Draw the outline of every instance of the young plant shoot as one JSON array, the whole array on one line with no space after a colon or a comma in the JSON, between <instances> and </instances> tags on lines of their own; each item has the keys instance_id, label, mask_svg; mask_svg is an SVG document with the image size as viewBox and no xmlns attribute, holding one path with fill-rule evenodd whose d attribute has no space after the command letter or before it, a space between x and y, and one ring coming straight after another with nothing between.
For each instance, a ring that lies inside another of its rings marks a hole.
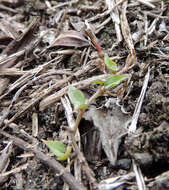
<instances>
[{"instance_id":1,"label":"young plant shoot","mask_svg":"<svg viewBox=\"0 0 169 190\"><path fill-rule=\"evenodd\" d=\"M70 145L68 145L66 149L65 145L61 142L59 141L49 141L43 140L43 141L47 146L50 150L50 151L54 153L55 156L57 156L57 160L63 161L67 160L70 155L71 151L71 149L72 149Z\"/></svg>"}]
</instances>

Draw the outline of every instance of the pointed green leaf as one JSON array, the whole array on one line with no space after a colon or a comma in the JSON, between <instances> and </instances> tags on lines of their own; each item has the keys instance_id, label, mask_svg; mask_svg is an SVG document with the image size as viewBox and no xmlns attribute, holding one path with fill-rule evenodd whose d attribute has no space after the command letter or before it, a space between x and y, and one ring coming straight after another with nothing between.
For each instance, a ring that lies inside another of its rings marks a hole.
<instances>
[{"instance_id":1,"label":"pointed green leaf","mask_svg":"<svg viewBox=\"0 0 169 190\"><path fill-rule=\"evenodd\" d=\"M96 84L103 84L104 82L104 81L100 79L96 76L94 77L92 77L92 79L91 83Z\"/></svg>"},{"instance_id":2,"label":"pointed green leaf","mask_svg":"<svg viewBox=\"0 0 169 190\"><path fill-rule=\"evenodd\" d=\"M57 160L61 160L62 161L67 160L70 155L71 151L72 151L72 147L69 145L68 144L66 151L63 156L58 157Z\"/></svg>"},{"instance_id":3,"label":"pointed green leaf","mask_svg":"<svg viewBox=\"0 0 169 190\"><path fill-rule=\"evenodd\" d=\"M85 103L86 101L83 93L79 90L72 86L70 86L68 91L68 95L71 101L75 108L76 109L85 109L84 106L85 108Z\"/></svg>"},{"instance_id":4,"label":"pointed green leaf","mask_svg":"<svg viewBox=\"0 0 169 190\"><path fill-rule=\"evenodd\" d=\"M107 54L105 54L104 59L106 66L109 70L110 71L113 73L116 73L119 69L119 67L117 67L117 64L111 60Z\"/></svg>"},{"instance_id":5,"label":"pointed green leaf","mask_svg":"<svg viewBox=\"0 0 169 190\"><path fill-rule=\"evenodd\" d=\"M125 74L121 75L113 75L107 79L104 83L105 88L107 89L112 88L116 86L129 77L129 75Z\"/></svg>"},{"instance_id":6,"label":"pointed green leaf","mask_svg":"<svg viewBox=\"0 0 169 190\"><path fill-rule=\"evenodd\" d=\"M51 152L52 152L58 157L59 157L63 156L66 151L65 146L62 142L58 141L49 141L43 140L43 142L47 145Z\"/></svg>"}]
</instances>

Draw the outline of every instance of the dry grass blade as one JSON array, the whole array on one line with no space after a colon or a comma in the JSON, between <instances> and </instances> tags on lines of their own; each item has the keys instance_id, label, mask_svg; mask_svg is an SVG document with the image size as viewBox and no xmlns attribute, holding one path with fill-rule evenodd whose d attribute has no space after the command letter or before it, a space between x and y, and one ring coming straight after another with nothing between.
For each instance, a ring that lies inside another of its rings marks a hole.
<instances>
[{"instance_id":1,"label":"dry grass blade","mask_svg":"<svg viewBox=\"0 0 169 190\"><path fill-rule=\"evenodd\" d=\"M164 11L164 5L165 4L161 3L161 10L159 15L157 16L159 17L156 17L148 28L147 27L146 35L150 35L155 31L157 22L160 20L160 15L161 17Z\"/></svg>"},{"instance_id":2,"label":"dry grass blade","mask_svg":"<svg viewBox=\"0 0 169 190\"><path fill-rule=\"evenodd\" d=\"M151 8L155 8L155 5L152 4L150 0L136 0L139 2Z\"/></svg>"},{"instance_id":3,"label":"dry grass blade","mask_svg":"<svg viewBox=\"0 0 169 190\"><path fill-rule=\"evenodd\" d=\"M18 88L25 84L25 85L29 86L31 83L36 82L34 81L39 79L35 77L36 75L37 77L38 73L42 72L47 69L50 66L51 62L52 64L55 60L57 64L58 63L64 58L62 56L58 56L60 57L57 57L53 59L48 62L43 64L32 70L27 71L27 72L12 84L9 87L8 85L8 89L6 93L4 93L1 97L0 95L0 100L4 98L6 96L11 92L17 88ZM59 71L59 70L54 73L57 74L58 73L62 74L66 74L70 75L70 73L66 73L63 71ZM49 75L51 74L52 76L52 73L47 73L43 75L40 75L39 78L45 77L44 75Z\"/></svg>"},{"instance_id":4,"label":"dry grass blade","mask_svg":"<svg viewBox=\"0 0 169 190\"><path fill-rule=\"evenodd\" d=\"M74 134L72 133L70 133L71 138L73 146L74 149L78 156L78 158L80 162L82 165L82 167L87 176L90 183L94 188L97 187L97 180L96 180L94 172L93 172L89 166L83 153L83 152L80 151L75 139Z\"/></svg>"},{"instance_id":5,"label":"dry grass blade","mask_svg":"<svg viewBox=\"0 0 169 190\"><path fill-rule=\"evenodd\" d=\"M114 7L116 4L114 0L106 0L106 5L107 3L108 8L111 12L111 17L114 22L118 24L120 24L120 19L119 16L117 7L114 11Z\"/></svg>"},{"instance_id":6,"label":"dry grass blade","mask_svg":"<svg viewBox=\"0 0 169 190\"><path fill-rule=\"evenodd\" d=\"M134 160L133 161L133 169L135 173L138 187L139 190L146 190L146 188L144 180L140 167L136 164Z\"/></svg>"},{"instance_id":7,"label":"dry grass blade","mask_svg":"<svg viewBox=\"0 0 169 190\"><path fill-rule=\"evenodd\" d=\"M7 78L0 78L0 95L4 96L2 95L5 90L8 86L10 80Z\"/></svg>"},{"instance_id":8,"label":"dry grass blade","mask_svg":"<svg viewBox=\"0 0 169 190\"><path fill-rule=\"evenodd\" d=\"M34 31L36 28L38 24L38 18L37 18L33 20L29 26L25 31L24 33L19 36L18 37L18 38L11 41L8 46L4 49L2 53L2 57L0 61L0 69L4 68L8 68L13 66L16 65L17 58L25 53L25 48L28 47L28 44L31 44L31 46L26 50L28 51L29 48L30 52L33 49L32 44L34 47L34 42L35 36L33 35ZM33 44L30 43L32 42ZM4 89L5 91L5 88Z\"/></svg>"},{"instance_id":9,"label":"dry grass blade","mask_svg":"<svg viewBox=\"0 0 169 190\"><path fill-rule=\"evenodd\" d=\"M0 160L0 173L4 172L4 170L5 172L7 168L9 163L9 157L12 151L12 142L9 142L5 148L1 151Z\"/></svg>"},{"instance_id":10,"label":"dry grass blade","mask_svg":"<svg viewBox=\"0 0 169 190\"><path fill-rule=\"evenodd\" d=\"M111 17L113 22L115 23L115 27L117 39L118 44L121 40L122 42L122 39L120 27L120 20L119 13L117 8L114 9L114 7L116 4L114 0L106 0L106 4L108 7L109 11L112 11L110 14Z\"/></svg>"},{"instance_id":11,"label":"dry grass blade","mask_svg":"<svg viewBox=\"0 0 169 190\"><path fill-rule=\"evenodd\" d=\"M61 98L61 101L65 110L67 120L69 128L71 131L74 131L75 124L75 120L73 115L73 111L69 100L67 96L63 97L65 98Z\"/></svg>"},{"instance_id":12,"label":"dry grass blade","mask_svg":"<svg viewBox=\"0 0 169 190\"><path fill-rule=\"evenodd\" d=\"M7 180L7 176L1 174L5 173L5 172L9 165L10 161L10 156L12 152L12 146L13 148L12 143L13 142L9 142L5 148L1 151L0 160L0 183L2 183Z\"/></svg>"},{"instance_id":13,"label":"dry grass blade","mask_svg":"<svg viewBox=\"0 0 169 190\"><path fill-rule=\"evenodd\" d=\"M20 76L21 74L21 76L29 72L27 71L22 71L18 69L12 68L8 68L0 70L0 76Z\"/></svg>"},{"instance_id":14,"label":"dry grass blade","mask_svg":"<svg viewBox=\"0 0 169 190\"><path fill-rule=\"evenodd\" d=\"M124 2L122 7L121 22L121 27L123 36L126 42L131 54L133 54L134 46L131 33L130 30L130 29L126 15L127 4L127 0L126 2Z\"/></svg>"},{"instance_id":15,"label":"dry grass blade","mask_svg":"<svg viewBox=\"0 0 169 190\"><path fill-rule=\"evenodd\" d=\"M1 173L0 176L1 177L3 177L13 174L20 172L22 171L20 170L26 170L29 164L27 163L25 164L24 164L16 168L11 170L11 171Z\"/></svg>"},{"instance_id":16,"label":"dry grass blade","mask_svg":"<svg viewBox=\"0 0 169 190\"><path fill-rule=\"evenodd\" d=\"M131 123L129 127L128 133L135 133L136 129L139 116L141 109L141 108L143 101L146 91L148 84L148 83L150 76L150 68L148 68L148 71L145 77L142 89L136 105L134 113L132 119Z\"/></svg>"},{"instance_id":17,"label":"dry grass blade","mask_svg":"<svg viewBox=\"0 0 169 190\"><path fill-rule=\"evenodd\" d=\"M21 51L14 53L9 56L5 55L2 55L0 58L0 66L1 70L3 68L7 68L12 65L7 64L8 62L16 60L16 59L25 53L25 50L21 50Z\"/></svg>"},{"instance_id":18,"label":"dry grass blade","mask_svg":"<svg viewBox=\"0 0 169 190\"><path fill-rule=\"evenodd\" d=\"M111 189L112 190L124 185L125 184L130 183L130 181L132 181L135 177L134 173L132 172L129 173L125 175L122 175L115 177L110 178L102 180L99 184L98 187L99 190L107 190Z\"/></svg>"},{"instance_id":19,"label":"dry grass blade","mask_svg":"<svg viewBox=\"0 0 169 190\"><path fill-rule=\"evenodd\" d=\"M27 72L11 85L9 86L6 85L7 90L8 88L7 92L0 96L0 100L1 100L11 92L15 89L23 85L24 84L33 77L33 76L34 75L29 72ZM10 80L6 78L4 78L7 80Z\"/></svg>"}]
</instances>

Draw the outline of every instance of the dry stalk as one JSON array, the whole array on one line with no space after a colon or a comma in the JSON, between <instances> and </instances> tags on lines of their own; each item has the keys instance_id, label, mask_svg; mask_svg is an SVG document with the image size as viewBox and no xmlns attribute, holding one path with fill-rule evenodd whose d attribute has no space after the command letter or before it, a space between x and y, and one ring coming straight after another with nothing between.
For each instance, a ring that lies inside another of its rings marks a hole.
<instances>
[{"instance_id":1,"label":"dry stalk","mask_svg":"<svg viewBox=\"0 0 169 190\"><path fill-rule=\"evenodd\" d=\"M126 43L130 51L131 55L133 54L133 51L135 51L134 48L134 46L131 33L130 30L129 24L127 19L126 12L128 2L126 1L125 1L122 6L123 10L122 8L122 13L120 18L121 24L122 33L125 41L126 41Z\"/></svg>"}]
</instances>

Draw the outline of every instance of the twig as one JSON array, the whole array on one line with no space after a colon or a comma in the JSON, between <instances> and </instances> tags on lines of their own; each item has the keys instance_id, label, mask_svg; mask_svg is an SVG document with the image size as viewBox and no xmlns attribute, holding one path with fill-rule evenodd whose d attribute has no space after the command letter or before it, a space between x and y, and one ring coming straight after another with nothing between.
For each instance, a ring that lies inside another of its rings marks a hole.
<instances>
[{"instance_id":1,"label":"twig","mask_svg":"<svg viewBox=\"0 0 169 190\"><path fill-rule=\"evenodd\" d=\"M2 172L0 175L0 177L8 176L8 175L17 173L21 171L22 170L26 170L29 164L27 163L25 164L24 164L18 167L6 172Z\"/></svg>"},{"instance_id":2,"label":"twig","mask_svg":"<svg viewBox=\"0 0 169 190\"><path fill-rule=\"evenodd\" d=\"M82 165L82 167L88 178L91 184L95 187L97 186L97 182L94 176L94 173L93 172L88 165L88 164L83 154L79 149L77 144L75 140L74 134L72 133L70 133L70 134L72 141L73 146L75 151L78 155L78 157L80 161L80 162Z\"/></svg>"}]
</instances>

